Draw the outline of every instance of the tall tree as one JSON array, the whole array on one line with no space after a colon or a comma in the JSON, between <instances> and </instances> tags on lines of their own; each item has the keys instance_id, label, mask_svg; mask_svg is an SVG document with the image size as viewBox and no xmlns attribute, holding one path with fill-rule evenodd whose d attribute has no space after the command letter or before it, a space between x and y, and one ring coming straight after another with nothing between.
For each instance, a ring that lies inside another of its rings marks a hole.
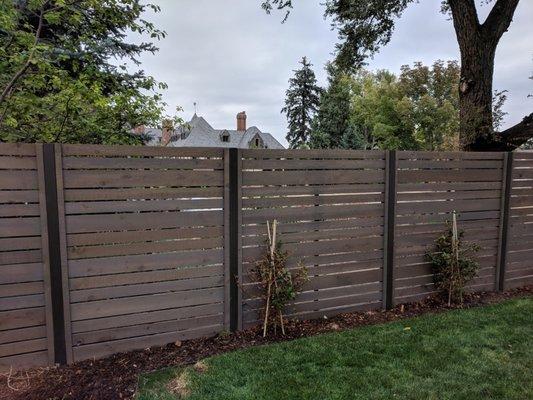
<instances>
[{"instance_id":1,"label":"tall tree","mask_svg":"<svg viewBox=\"0 0 533 400\"><path fill-rule=\"evenodd\" d=\"M349 128L349 124L351 101L351 81L350 76L337 70L333 64L327 65L328 75L328 85L326 89L322 94L320 98L319 108L313 126L313 131L311 135L311 148L338 148L342 147L342 138Z\"/></svg>"},{"instance_id":2,"label":"tall tree","mask_svg":"<svg viewBox=\"0 0 533 400\"><path fill-rule=\"evenodd\" d=\"M302 67L294 72L294 77L289 80L289 87L286 93L285 107L280 111L286 114L288 122L288 131L286 138L291 148L298 148L308 143L311 131L311 124L318 108L321 89L317 84L316 77L311 64L304 56L300 62Z\"/></svg>"},{"instance_id":3,"label":"tall tree","mask_svg":"<svg viewBox=\"0 0 533 400\"><path fill-rule=\"evenodd\" d=\"M494 4L487 18L482 24L479 20L475 0L442 0L442 11L451 15L461 55L461 72L459 87L460 123L460 145L465 150L511 150L521 145L533 136L533 113L526 117L518 124L501 132L494 131L492 114L494 58L497 46L502 36L509 28L519 0L494 0ZM394 27L395 21L414 0L325 0L325 15L333 19L333 26L338 30L340 42L336 45L336 63L342 68L350 70L359 68L367 57L375 53L390 41ZM263 0L263 8L270 13L274 7L281 10L291 10L293 0ZM480 2L487 3L493 0L480 0Z\"/></svg>"},{"instance_id":4,"label":"tall tree","mask_svg":"<svg viewBox=\"0 0 533 400\"><path fill-rule=\"evenodd\" d=\"M456 61L447 61L437 60L431 67L425 66L420 62L415 62L413 66L405 65L401 67L398 84L400 92L407 106L405 116L412 119L414 134L422 149L429 150L457 149L459 136L459 103L457 87L460 77L460 67Z\"/></svg>"},{"instance_id":5,"label":"tall tree","mask_svg":"<svg viewBox=\"0 0 533 400\"><path fill-rule=\"evenodd\" d=\"M130 43L125 39L130 32L157 40L166 35L152 24L141 17L145 10L159 11L159 7L136 0L1 0L0 5L0 141L30 142L43 141L90 143L139 143L147 138L132 133L132 128L139 125L157 125L162 120L163 106L158 90L166 87L137 68L139 55L145 52L154 52L158 49L150 42ZM133 67L126 67L128 60Z\"/></svg>"}]
</instances>

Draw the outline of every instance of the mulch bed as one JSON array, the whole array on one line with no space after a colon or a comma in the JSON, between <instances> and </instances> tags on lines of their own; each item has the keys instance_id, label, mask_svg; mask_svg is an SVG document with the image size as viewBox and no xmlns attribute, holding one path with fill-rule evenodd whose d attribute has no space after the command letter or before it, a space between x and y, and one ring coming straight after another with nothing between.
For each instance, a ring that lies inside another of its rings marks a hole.
<instances>
[{"instance_id":1,"label":"mulch bed","mask_svg":"<svg viewBox=\"0 0 533 400\"><path fill-rule=\"evenodd\" d=\"M456 308L469 308L498 302L512 298L533 296L533 286L500 293L479 293L467 295L464 305L448 307L440 298L431 298L421 302L397 306L391 311L375 311L343 314L330 318L298 322L294 321L288 323L286 336L272 335L263 339L259 328L210 338L185 341L179 346L173 344L161 347L119 354L104 359L84 361L68 366L41 368L0 377L0 399L18 400L73 399L77 400L116 399L133 399L137 388L139 374L173 366L187 365L209 356L247 347L289 340L322 333L387 322L434 312L439 312Z\"/></svg>"}]
</instances>

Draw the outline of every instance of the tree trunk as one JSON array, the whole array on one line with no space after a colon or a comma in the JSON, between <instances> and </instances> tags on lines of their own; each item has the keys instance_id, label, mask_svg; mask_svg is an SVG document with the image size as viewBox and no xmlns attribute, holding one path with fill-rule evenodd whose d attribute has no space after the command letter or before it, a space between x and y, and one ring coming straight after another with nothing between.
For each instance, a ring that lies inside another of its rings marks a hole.
<instances>
[{"instance_id":1,"label":"tree trunk","mask_svg":"<svg viewBox=\"0 0 533 400\"><path fill-rule=\"evenodd\" d=\"M492 110L492 86L494 67L494 59L497 46L502 36L507 30L511 22L519 0L497 0L484 23L480 25L474 0L447 0L450 8L461 54L461 74L459 92L460 120L460 145L463 150L471 151L480 150L507 150L509 146L507 145L505 135L494 132ZM511 147L516 147L517 139Z\"/></svg>"},{"instance_id":2,"label":"tree trunk","mask_svg":"<svg viewBox=\"0 0 533 400\"><path fill-rule=\"evenodd\" d=\"M491 43L485 43L481 41L472 41L461 48L461 72L459 92L460 124L460 145L462 149L468 151L475 150L494 140L492 105L492 89L495 49Z\"/></svg>"}]
</instances>

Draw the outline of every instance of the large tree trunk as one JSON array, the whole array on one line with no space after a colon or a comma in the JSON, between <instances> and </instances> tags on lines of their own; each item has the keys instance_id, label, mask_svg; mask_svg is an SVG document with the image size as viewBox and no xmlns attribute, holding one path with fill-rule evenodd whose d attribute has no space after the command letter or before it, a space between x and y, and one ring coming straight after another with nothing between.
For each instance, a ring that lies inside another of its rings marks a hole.
<instances>
[{"instance_id":1,"label":"large tree trunk","mask_svg":"<svg viewBox=\"0 0 533 400\"><path fill-rule=\"evenodd\" d=\"M504 32L508 29L519 0L497 0L484 23L480 25L474 0L448 0L461 53L461 75L459 91L460 119L460 144L462 149L467 151L484 150L507 150L511 147L515 147L519 140L515 139L513 145L507 145L505 131L501 134L493 131L492 100L493 92L492 88L495 52L499 41ZM524 134L518 135L514 132L516 137L524 138Z\"/></svg>"},{"instance_id":2,"label":"large tree trunk","mask_svg":"<svg viewBox=\"0 0 533 400\"><path fill-rule=\"evenodd\" d=\"M479 41L472 41L461 49L461 74L459 92L460 122L460 145L463 150L474 150L493 140L492 91L495 48L489 43L479 43Z\"/></svg>"}]
</instances>

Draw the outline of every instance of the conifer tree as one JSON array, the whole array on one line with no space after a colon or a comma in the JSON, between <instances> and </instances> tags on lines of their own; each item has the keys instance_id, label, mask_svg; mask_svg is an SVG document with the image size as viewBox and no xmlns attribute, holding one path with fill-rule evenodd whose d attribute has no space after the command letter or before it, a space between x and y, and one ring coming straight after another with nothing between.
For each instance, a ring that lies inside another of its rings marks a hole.
<instances>
[{"instance_id":1,"label":"conifer tree","mask_svg":"<svg viewBox=\"0 0 533 400\"><path fill-rule=\"evenodd\" d=\"M288 123L288 130L286 138L291 148L298 148L308 143L311 131L311 124L318 108L321 90L317 83L316 77L311 64L304 56L300 63L302 67L295 71L294 77L289 80L289 88L286 92L285 106L281 112L286 114Z\"/></svg>"},{"instance_id":2,"label":"conifer tree","mask_svg":"<svg viewBox=\"0 0 533 400\"><path fill-rule=\"evenodd\" d=\"M342 138L349 129L350 122L349 121L351 110L351 81L350 76L338 71L334 64L328 64L327 69L329 77L329 84L326 90L322 94L320 98L320 102L314 125L311 141L311 147L316 148L323 148L326 142L328 148L343 148Z\"/></svg>"}]
</instances>

